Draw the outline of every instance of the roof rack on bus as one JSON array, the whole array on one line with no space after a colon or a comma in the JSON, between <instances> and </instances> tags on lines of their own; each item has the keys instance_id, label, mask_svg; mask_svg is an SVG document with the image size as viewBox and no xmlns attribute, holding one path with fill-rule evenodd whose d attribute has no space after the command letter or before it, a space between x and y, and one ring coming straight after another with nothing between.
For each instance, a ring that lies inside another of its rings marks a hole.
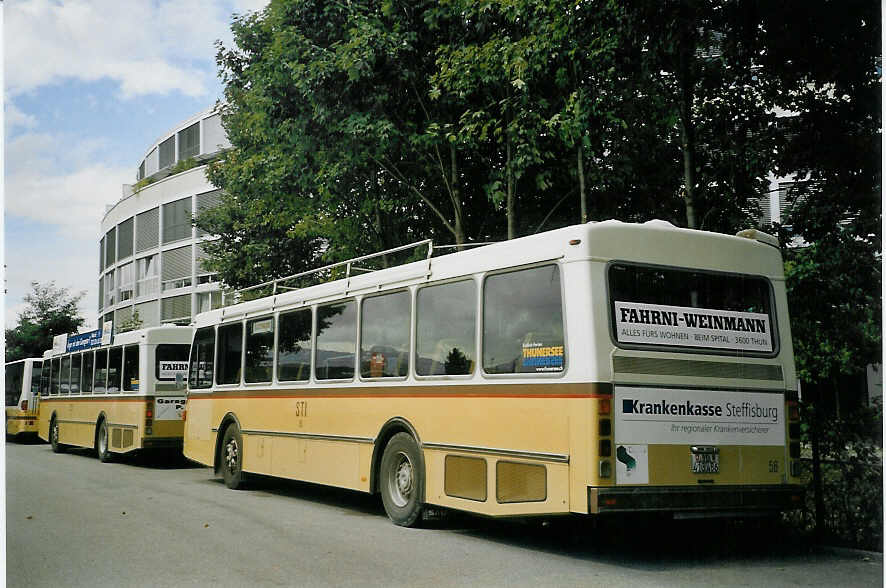
<instances>
[{"instance_id":1,"label":"roof rack on bus","mask_svg":"<svg viewBox=\"0 0 886 588\"><path fill-rule=\"evenodd\" d=\"M271 280L243 288L222 291L222 308L253 298L252 296L243 297L245 293L266 290L266 292L254 297L272 296L284 291L290 291L331 280L349 278L356 273L368 273L419 260L420 258L413 257L405 261L382 267L369 267L358 265L373 259L385 257L395 253L427 247L427 251L423 258L429 261L437 251L449 249L463 249L488 245L495 242L475 242L458 245L434 245L432 239L425 239L413 243L327 265L295 274ZM315 283L308 283L312 278L320 278Z\"/></svg>"}]
</instances>

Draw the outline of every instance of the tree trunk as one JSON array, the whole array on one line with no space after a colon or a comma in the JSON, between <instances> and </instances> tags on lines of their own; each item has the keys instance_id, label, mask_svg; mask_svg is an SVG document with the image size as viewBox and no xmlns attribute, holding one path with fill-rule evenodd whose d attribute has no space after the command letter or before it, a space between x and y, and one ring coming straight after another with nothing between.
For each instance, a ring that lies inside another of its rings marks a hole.
<instances>
[{"instance_id":1,"label":"tree trunk","mask_svg":"<svg viewBox=\"0 0 886 588\"><path fill-rule=\"evenodd\" d=\"M583 161L583 143L579 137L577 156L577 166L579 183L580 203L581 223L583 224L588 222L587 206L587 200L585 188L585 181Z\"/></svg>"},{"instance_id":2,"label":"tree trunk","mask_svg":"<svg viewBox=\"0 0 886 588\"><path fill-rule=\"evenodd\" d=\"M465 235L463 223L463 209L459 184L457 161L457 154L455 145L450 143L451 176L450 181L454 218L454 236L459 250L464 249L461 247L465 242Z\"/></svg>"},{"instance_id":3,"label":"tree trunk","mask_svg":"<svg viewBox=\"0 0 886 588\"><path fill-rule=\"evenodd\" d=\"M697 215L697 205L695 161L695 132L692 114L695 81L692 71L692 64L695 57L695 50L694 31L684 31L684 36L681 40L681 45L679 59L679 72L681 91L679 103L679 116L681 125L684 177L684 199L686 211L687 227L693 229L698 228Z\"/></svg>"},{"instance_id":4,"label":"tree trunk","mask_svg":"<svg viewBox=\"0 0 886 588\"><path fill-rule=\"evenodd\" d=\"M507 239L510 240L516 237L515 204L515 199L514 176L512 167L512 149L510 131L506 129L506 174L507 196L506 204L507 226Z\"/></svg>"}]
</instances>

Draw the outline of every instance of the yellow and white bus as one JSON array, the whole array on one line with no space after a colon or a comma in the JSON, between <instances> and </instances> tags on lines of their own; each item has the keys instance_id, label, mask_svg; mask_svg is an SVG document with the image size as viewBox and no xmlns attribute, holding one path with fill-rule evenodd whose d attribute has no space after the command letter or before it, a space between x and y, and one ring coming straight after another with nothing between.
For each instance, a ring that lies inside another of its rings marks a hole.
<instances>
[{"instance_id":1,"label":"yellow and white bus","mask_svg":"<svg viewBox=\"0 0 886 588\"><path fill-rule=\"evenodd\" d=\"M30 435L37 436L37 402L42 364L42 360L36 357L5 363L6 422L6 438L19 437Z\"/></svg>"},{"instance_id":2,"label":"yellow and white bus","mask_svg":"<svg viewBox=\"0 0 886 588\"><path fill-rule=\"evenodd\" d=\"M339 268L343 279L287 290L288 278L271 283L272 295L197 315L191 350L184 447L186 457L216 468L230 488L238 487L247 473L266 474L380 494L388 516L398 525L416 525L426 504L495 516L515 516L664 510L682 516L764 513L800 506L797 388L780 251L775 238L751 229L734 236L677 228L661 220L637 224L607 221L569 227L461 252L426 259L357 275L362 257Z\"/></svg>"},{"instance_id":3,"label":"yellow and white bus","mask_svg":"<svg viewBox=\"0 0 886 588\"><path fill-rule=\"evenodd\" d=\"M102 331L63 336L45 356L39 412L39 436L51 443L53 451L60 452L67 446L94 448L101 462L110 461L116 455L144 449L181 447L183 434L184 380L186 376L188 351L193 332L190 327L162 326L121 333L102 342Z\"/></svg>"}]
</instances>

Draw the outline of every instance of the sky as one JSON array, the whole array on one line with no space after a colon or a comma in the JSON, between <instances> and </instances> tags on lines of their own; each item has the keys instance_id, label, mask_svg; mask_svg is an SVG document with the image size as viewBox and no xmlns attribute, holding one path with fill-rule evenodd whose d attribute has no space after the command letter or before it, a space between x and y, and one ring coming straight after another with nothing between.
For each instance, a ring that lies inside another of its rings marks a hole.
<instances>
[{"instance_id":1,"label":"sky","mask_svg":"<svg viewBox=\"0 0 886 588\"><path fill-rule=\"evenodd\" d=\"M161 135L183 120L212 106L223 95L215 64L216 40L231 47L231 16L262 9L266 0L0 0L2 14L3 64L4 161L2 191L4 208L5 320L7 328L15 326L33 281L64 287L74 294L85 291L80 308L86 327L97 328L99 227L106 207L121 199L123 184L134 184L138 166L148 149Z\"/></svg>"}]
</instances>

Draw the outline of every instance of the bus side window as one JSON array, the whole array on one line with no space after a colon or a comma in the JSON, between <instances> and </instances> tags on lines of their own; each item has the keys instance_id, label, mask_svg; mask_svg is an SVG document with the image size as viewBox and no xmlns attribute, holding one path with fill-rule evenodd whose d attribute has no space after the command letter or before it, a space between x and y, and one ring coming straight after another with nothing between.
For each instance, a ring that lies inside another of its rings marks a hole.
<instances>
[{"instance_id":1,"label":"bus side window","mask_svg":"<svg viewBox=\"0 0 886 588\"><path fill-rule=\"evenodd\" d=\"M70 384L71 366L71 356L66 354L61 360L60 383L60 390L61 394L70 394L71 390Z\"/></svg>"},{"instance_id":2,"label":"bus side window","mask_svg":"<svg viewBox=\"0 0 886 588\"><path fill-rule=\"evenodd\" d=\"M92 393L93 386L93 373L95 353L91 351L83 354L82 375L81 382L82 380L81 388L82 394L87 394Z\"/></svg>"},{"instance_id":3,"label":"bus side window","mask_svg":"<svg viewBox=\"0 0 886 588\"><path fill-rule=\"evenodd\" d=\"M417 299L416 350L415 368L418 375L455 375L472 373L476 357L475 331L476 319L476 286L473 280L455 282L425 287L418 290Z\"/></svg>"},{"instance_id":4,"label":"bus side window","mask_svg":"<svg viewBox=\"0 0 886 588\"><path fill-rule=\"evenodd\" d=\"M71 355L72 360L70 392L73 394L80 394L80 381L82 362L82 354Z\"/></svg>"},{"instance_id":5,"label":"bus side window","mask_svg":"<svg viewBox=\"0 0 886 588\"><path fill-rule=\"evenodd\" d=\"M316 357L315 374L317 379L353 379L355 368L356 334L356 302L352 300L347 302L331 304L317 307Z\"/></svg>"},{"instance_id":6,"label":"bus side window","mask_svg":"<svg viewBox=\"0 0 886 588\"><path fill-rule=\"evenodd\" d=\"M365 378L386 377L403 377L408 375L411 313L411 298L408 290L363 299L361 306L361 376Z\"/></svg>"},{"instance_id":7,"label":"bus side window","mask_svg":"<svg viewBox=\"0 0 886 588\"><path fill-rule=\"evenodd\" d=\"M94 393L104 394L107 389L107 369L108 349L100 349L95 352L94 388Z\"/></svg>"},{"instance_id":8,"label":"bus side window","mask_svg":"<svg viewBox=\"0 0 886 588\"><path fill-rule=\"evenodd\" d=\"M215 331L213 327L207 327L198 330L195 334L190 354L189 377L189 388L193 389L208 388L212 387L213 375L213 361L215 341Z\"/></svg>"},{"instance_id":9,"label":"bus side window","mask_svg":"<svg viewBox=\"0 0 886 588\"><path fill-rule=\"evenodd\" d=\"M129 392L137 392L139 389L139 349L138 345L129 345L124 348L123 371L123 390Z\"/></svg>"},{"instance_id":10,"label":"bus side window","mask_svg":"<svg viewBox=\"0 0 886 588\"><path fill-rule=\"evenodd\" d=\"M123 350L122 347L114 347L109 349L107 375L108 373L107 393L115 393L121 391L121 374Z\"/></svg>"},{"instance_id":11,"label":"bus side window","mask_svg":"<svg viewBox=\"0 0 886 588\"><path fill-rule=\"evenodd\" d=\"M273 370L274 322L273 316L246 321L245 373L245 383L271 382Z\"/></svg>"},{"instance_id":12,"label":"bus side window","mask_svg":"<svg viewBox=\"0 0 886 588\"><path fill-rule=\"evenodd\" d=\"M514 373L555 373L563 371L565 364L565 354L559 269L555 264L487 276L485 281L483 296L483 366L485 373L495 374Z\"/></svg>"},{"instance_id":13,"label":"bus side window","mask_svg":"<svg viewBox=\"0 0 886 588\"><path fill-rule=\"evenodd\" d=\"M51 361L45 361L42 366L41 370L40 379L40 392L41 396L48 396L50 387L49 382L50 375L51 369Z\"/></svg>"},{"instance_id":14,"label":"bus side window","mask_svg":"<svg viewBox=\"0 0 886 588\"><path fill-rule=\"evenodd\" d=\"M5 379L6 406L18 406L23 380L25 362L6 364Z\"/></svg>"},{"instance_id":15,"label":"bus side window","mask_svg":"<svg viewBox=\"0 0 886 588\"><path fill-rule=\"evenodd\" d=\"M243 334L243 325L241 321L233 324L223 325L218 328L218 354L216 361L218 368L216 375L216 384L239 384L241 379L242 344Z\"/></svg>"},{"instance_id":16,"label":"bus side window","mask_svg":"<svg viewBox=\"0 0 886 588\"><path fill-rule=\"evenodd\" d=\"M51 360L51 368L50 395L58 395L60 392L60 358L55 358Z\"/></svg>"},{"instance_id":17,"label":"bus side window","mask_svg":"<svg viewBox=\"0 0 886 588\"><path fill-rule=\"evenodd\" d=\"M279 331L277 353L277 380L282 381L308 381L311 367L312 333L312 310L308 308L279 314Z\"/></svg>"},{"instance_id":18,"label":"bus side window","mask_svg":"<svg viewBox=\"0 0 886 588\"><path fill-rule=\"evenodd\" d=\"M31 395L39 395L41 387L42 375L42 362L34 362L31 367Z\"/></svg>"}]
</instances>

